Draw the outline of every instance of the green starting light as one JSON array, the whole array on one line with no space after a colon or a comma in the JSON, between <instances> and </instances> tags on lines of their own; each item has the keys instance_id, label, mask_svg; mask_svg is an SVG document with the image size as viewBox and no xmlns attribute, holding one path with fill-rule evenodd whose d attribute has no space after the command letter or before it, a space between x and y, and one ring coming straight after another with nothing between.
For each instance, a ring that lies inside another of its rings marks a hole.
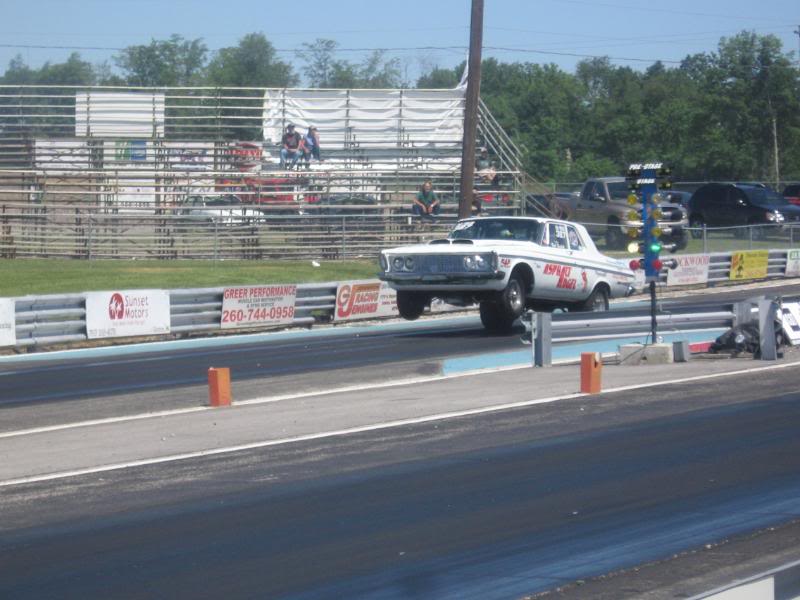
<instances>
[{"instance_id":1,"label":"green starting light","mask_svg":"<svg viewBox=\"0 0 800 600\"><path fill-rule=\"evenodd\" d=\"M657 241L650 243L649 248L650 252L657 254L658 253L662 250L662 244Z\"/></svg>"}]
</instances>

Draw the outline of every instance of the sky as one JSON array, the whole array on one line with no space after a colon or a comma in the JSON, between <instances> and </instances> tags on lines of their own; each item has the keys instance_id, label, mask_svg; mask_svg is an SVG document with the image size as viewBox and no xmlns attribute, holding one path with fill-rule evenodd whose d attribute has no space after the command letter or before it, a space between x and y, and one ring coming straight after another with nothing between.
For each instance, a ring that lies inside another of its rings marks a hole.
<instances>
[{"instance_id":1,"label":"sky","mask_svg":"<svg viewBox=\"0 0 800 600\"><path fill-rule=\"evenodd\" d=\"M359 62L370 49L387 48L386 56L400 58L405 80L413 83L419 75L435 67L452 67L465 60L469 41L470 0L299 0L280 2L269 0L0 0L0 74L17 53L30 67L39 68L46 62L61 63L74 51L93 64L112 61L119 49L178 34L187 39L201 38L211 51L234 45L247 33L261 32L273 43L281 58L293 63L299 72L302 65L295 53L303 44L322 37L335 40L339 46L337 58ZM662 4L628 0L485 0L483 55L507 62L553 63L571 73L580 59L590 56L610 56L612 63L642 70L657 60L673 66L689 54L715 51L721 37L730 37L744 30L776 35L797 60L800 39L794 31L800 28L800 0L675 0Z\"/></svg>"}]
</instances>

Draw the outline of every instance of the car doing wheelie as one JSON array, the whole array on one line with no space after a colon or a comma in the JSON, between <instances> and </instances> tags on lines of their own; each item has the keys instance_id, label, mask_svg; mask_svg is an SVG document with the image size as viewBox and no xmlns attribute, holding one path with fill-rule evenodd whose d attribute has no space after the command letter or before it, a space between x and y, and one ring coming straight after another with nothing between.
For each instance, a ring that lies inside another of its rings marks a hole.
<instances>
[{"instance_id":1,"label":"car doing wheelie","mask_svg":"<svg viewBox=\"0 0 800 600\"><path fill-rule=\"evenodd\" d=\"M609 298L629 295L634 289L634 275L627 262L600 254L583 225L554 219L519 217L497 218L472 218L459 221L446 239L437 239L428 243L383 250L380 256L381 278L396 290L399 313L404 319L413 320L419 317L436 297L452 305L463 306L479 303L481 320L488 330L507 331L526 308L541 311L550 311L559 308L571 311L607 311Z\"/></svg>"}]
</instances>

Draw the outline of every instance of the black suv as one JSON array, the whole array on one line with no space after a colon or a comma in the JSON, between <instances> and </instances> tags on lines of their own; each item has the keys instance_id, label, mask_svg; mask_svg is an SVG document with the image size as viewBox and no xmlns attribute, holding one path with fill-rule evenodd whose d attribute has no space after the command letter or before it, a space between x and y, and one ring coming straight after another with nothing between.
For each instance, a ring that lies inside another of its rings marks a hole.
<instances>
[{"instance_id":1,"label":"black suv","mask_svg":"<svg viewBox=\"0 0 800 600\"><path fill-rule=\"evenodd\" d=\"M698 238L703 234L698 230L704 225L711 227L730 227L756 225L772 225L779 226L788 221L800 221L800 207L792 205L776 192L762 185L731 183L710 183L702 186L695 191L689 202L689 222L693 237ZM764 227L753 228L753 237L763 237L766 232ZM734 232L744 237L746 230L739 229Z\"/></svg>"}]
</instances>

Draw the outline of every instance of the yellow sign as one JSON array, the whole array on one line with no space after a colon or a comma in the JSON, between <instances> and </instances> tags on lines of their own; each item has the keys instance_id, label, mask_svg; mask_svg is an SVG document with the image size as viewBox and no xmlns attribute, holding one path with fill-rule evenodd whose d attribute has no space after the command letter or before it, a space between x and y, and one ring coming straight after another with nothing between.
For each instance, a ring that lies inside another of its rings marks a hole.
<instances>
[{"instance_id":1,"label":"yellow sign","mask_svg":"<svg viewBox=\"0 0 800 600\"><path fill-rule=\"evenodd\" d=\"M732 252L730 275L730 280L741 280L767 278L769 250L751 250L749 251Z\"/></svg>"}]
</instances>

